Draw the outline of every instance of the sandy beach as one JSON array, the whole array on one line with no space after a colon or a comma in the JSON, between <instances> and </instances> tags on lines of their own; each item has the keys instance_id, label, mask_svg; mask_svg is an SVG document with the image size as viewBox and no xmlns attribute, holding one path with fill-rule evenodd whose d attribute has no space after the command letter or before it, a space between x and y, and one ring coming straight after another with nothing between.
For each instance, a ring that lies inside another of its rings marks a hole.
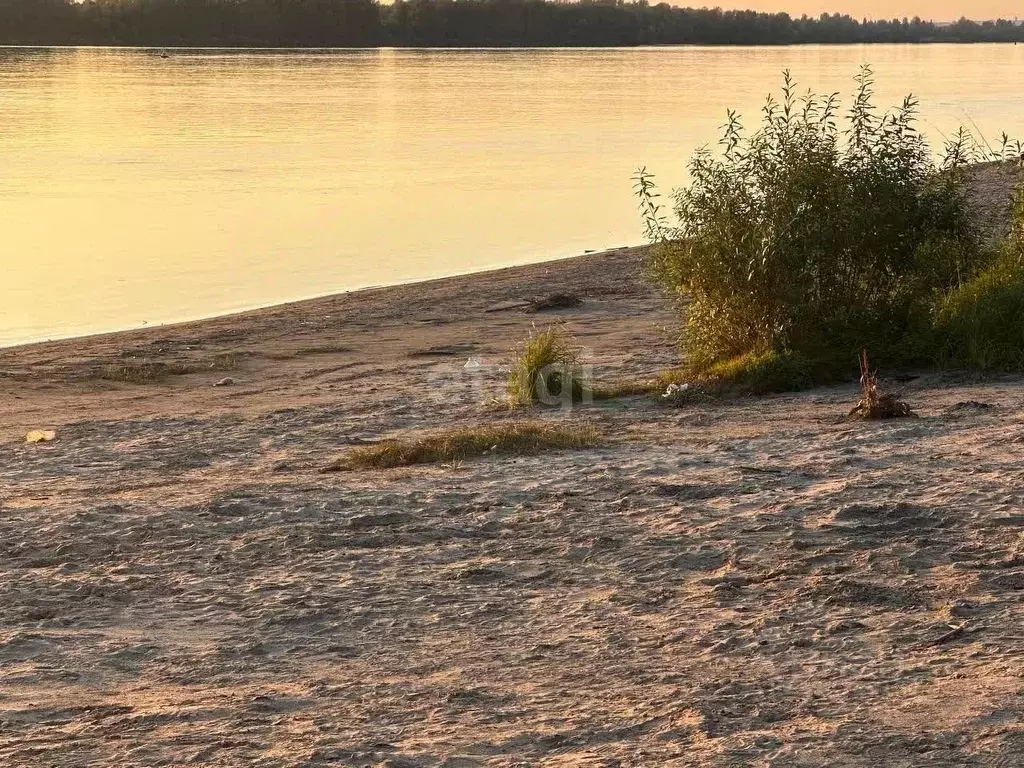
<instances>
[{"instance_id":1,"label":"sandy beach","mask_svg":"<svg viewBox=\"0 0 1024 768\"><path fill-rule=\"evenodd\" d=\"M6 766L803 766L1010 766L1024 753L1024 648L1023 381L924 376L904 385L920 419L848 423L854 387L673 408L651 397L622 398L571 410L528 410L526 417L592 423L608 438L604 447L525 458L484 457L451 465L327 472L347 450L392 436L525 417L486 401L501 388L512 347L535 326L564 321L588 350L598 382L649 376L677 362L672 307L642 276L643 250L634 249L421 284L354 293L191 324L0 351L0 763ZM530 314L525 302L568 290L584 299L576 308ZM53 429L56 441L26 444L32 429Z\"/></svg>"}]
</instances>

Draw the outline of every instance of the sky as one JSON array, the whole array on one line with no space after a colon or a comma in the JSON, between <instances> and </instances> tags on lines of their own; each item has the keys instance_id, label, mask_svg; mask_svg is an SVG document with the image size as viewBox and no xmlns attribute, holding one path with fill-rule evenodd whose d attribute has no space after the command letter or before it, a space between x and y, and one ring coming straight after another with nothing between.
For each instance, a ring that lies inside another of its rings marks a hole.
<instances>
[{"instance_id":1,"label":"sky","mask_svg":"<svg viewBox=\"0 0 1024 768\"><path fill-rule=\"evenodd\" d=\"M1024 17L1024 8L1018 0L722 0L708 3L726 8L751 9L776 12L784 11L797 16L805 13L816 16L823 12L836 12L847 13L855 17L886 18L918 16L939 21L949 21L958 19L963 16L977 20ZM675 0L677 5L697 5L701 4Z\"/></svg>"}]
</instances>

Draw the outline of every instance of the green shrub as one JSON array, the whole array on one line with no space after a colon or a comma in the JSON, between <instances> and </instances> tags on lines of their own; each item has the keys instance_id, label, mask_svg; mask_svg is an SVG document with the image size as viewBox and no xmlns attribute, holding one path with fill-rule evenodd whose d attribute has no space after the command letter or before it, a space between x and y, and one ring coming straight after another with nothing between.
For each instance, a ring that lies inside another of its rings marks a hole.
<instances>
[{"instance_id":1,"label":"green shrub","mask_svg":"<svg viewBox=\"0 0 1024 768\"><path fill-rule=\"evenodd\" d=\"M700 149L690 162L690 184L674 194L675 224L670 224L656 201L650 176L642 169L637 184L649 236L658 243L652 259L653 273L664 286L688 298L684 344L689 366L697 373L747 377L761 387L855 372L859 351L866 347L882 363L904 362L917 351L907 338L928 322L935 296L976 275L986 259L966 203L966 177L960 165L961 146L955 142L948 150L949 163L943 169L934 164L929 148L915 127L917 103L910 96L895 110L880 115L874 107L871 70L866 67L859 73L854 103L842 121L837 97L796 96L794 83L786 72L781 103L769 97L759 130L748 137L732 111L720 141L721 155Z\"/></svg>"},{"instance_id":2,"label":"green shrub","mask_svg":"<svg viewBox=\"0 0 1024 768\"><path fill-rule=\"evenodd\" d=\"M549 404L560 403L567 399L576 402L590 396L590 384L580 364L579 352L572 338L562 327L552 325L541 331L533 333L521 348L516 350L514 364L510 373L508 386L510 398L514 405L526 405L538 402Z\"/></svg>"},{"instance_id":3,"label":"green shrub","mask_svg":"<svg viewBox=\"0 0 1024 768\"><path fill-rule=\"evenodd\" d=\"M757 395L804 389L819 381L813 362L800 353L768 351L763 353L748 353L712 364L703 372L707 378L720 385L726 385L742 392Z\"/></svg>"},{"instance_id":4,"label":"green shrub","mask_svg":"<svg viewBox=\"0 0 1024 768\"><path fill-rule=\"evenodd\" d=\"M1024 266L1008 261L999 263L968 282L944 295L937 304L934 333L937 362L941 365L985 370L1024 370Z\"/></svg>"},{"instance_id":5,"label":"green shrub","mask_svg":"<svg viewBox=\"0 0 1024 768\"><path fill-rule=\"evenodd\" d=\"M1008 240L1007 246L1012 256L1024 261L1024 181L1021 181L1015 189L1012 212L1013 217L1011 233ZM1024 158L1020 164L1024 169Z\"/></svg>"},{"instance_id":6,"label":"green shrub","mask_svg":"<svg viewBox=\"0 0 1024 768\"><path fill-rule=\"evenodd\" d=\"M1015 195L1013 231L1004 245L999 261L973 278L943 295L937 300L932 331L936 359L939 364L988 371L1024 371L1024 186Z\"/></svg>"}]
</instances>

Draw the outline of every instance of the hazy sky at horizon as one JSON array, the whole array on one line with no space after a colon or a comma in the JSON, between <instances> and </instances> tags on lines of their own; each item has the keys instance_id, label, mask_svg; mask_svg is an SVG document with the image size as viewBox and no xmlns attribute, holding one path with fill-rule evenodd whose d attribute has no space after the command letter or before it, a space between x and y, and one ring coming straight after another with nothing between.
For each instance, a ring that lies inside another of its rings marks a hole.
<instances>
[{"instance_id":1,"label":"hazy sky at horizon","mask_svg":"<svg viewBox=\"0 0 1024 768\"><path fill-rule=\"evenodd\" d=\"M891 18L918 16L939 21L952 21L964 16L977 20L1024 16L1019 0L978 0L972 3L961 0L720 0L716 2L709 0L705 5L736 9L750 9L774 12L784 11L794 15L808 14L817 16L823 12L836 13L847 13L854 17ZM675 4L697 6L703 3L674 0Z\"/></svg>"}]
</instances>

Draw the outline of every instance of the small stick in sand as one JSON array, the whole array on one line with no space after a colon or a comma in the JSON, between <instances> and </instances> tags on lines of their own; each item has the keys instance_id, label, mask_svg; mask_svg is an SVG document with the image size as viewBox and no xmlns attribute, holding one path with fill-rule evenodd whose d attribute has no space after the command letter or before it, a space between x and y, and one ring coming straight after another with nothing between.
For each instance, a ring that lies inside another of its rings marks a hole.
<instances>
[{"instance_id":1,"label":"small stick in sand","mask_svg":"<svg viewBox=\"0 0 1024 768\"><path fill-rule=\"evenodd\" d=\"M883 393L879 388L877 380L877 374L870 369L867 352L863 350L859 361L861 372L860 381L862 393L862 397L855 407L849 412L849 417L859 417L863 419L878 419L908 417L915 415L908 404L897 399L895 395Z\"/></svg>"}]
</instances>

